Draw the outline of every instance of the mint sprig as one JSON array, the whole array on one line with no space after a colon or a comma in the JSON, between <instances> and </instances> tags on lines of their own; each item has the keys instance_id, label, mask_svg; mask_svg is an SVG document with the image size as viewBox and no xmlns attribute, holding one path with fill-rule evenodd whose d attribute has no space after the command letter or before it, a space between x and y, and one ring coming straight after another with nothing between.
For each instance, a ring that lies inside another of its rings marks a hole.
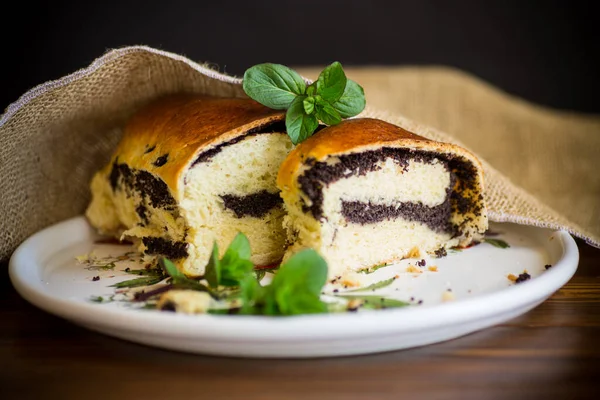
<instances>
[{"instance_id":1,"label":"mint sprig","mask_svg":"<svg viewBox=\"0 0 600 400\"><path fill-rule=\"evenodd\" d=\"M285 263L281 266L269 285L261 286L254 275L250 274L242 281L241 288L242 307L240 312L244 314L281 315L295 315L327 312L327 306L320 298L321 291L326 282L327 276L327 265L324 259L315 251L311 249L306 249L294 255Z\"/></svg>"},{"instance_id":2,"label":"mint sprig","mask_svg":"<svg viewBox=\"0 0 600 400\"><path fill-rule=\"evenodd\" d=\"M249 97L270 108L277 109L287 109L286 118L286 126L287 132L294 144L298 144L312 135L317 128L319 121L327 125L338 125L343 118L350 118L362 112L366 104L363 88L355 82L347 78L340 63L334 62L323 70L316 81L307 86L300 75L284 65L267 63L254 66L245 71L243 82L243 89Z\"/></svg>"},{"instance_id":3,"label":"mint sprig","mask_svg":"<svg viewBox=\"0 0 600 400\"><path fill-rule=\"evenodd\" d=\"M280 266L255 271L253 264L250 260L251 252L250 243L244 234L239 232L220 259L217 243L213 245L212 252L202 277L190 278L180 271L174 263L164 257L159 260L159 268L148 270L128 270L127 273L144 275L135 279L112 285L117 288L149 286L158 283L167 278L168 285L135 296L135 301L152 301L159 295L170 289L179 289L206 292L214 299L220 302L220 306L208 311L212 314L234 314L280 316L286 316L344 311L332 303L324 302L321 297L327 281L328 269L326 261L313 249L306 249L295 254ZM334 296L345 301L357 301L360 307L366 309L377 309L407 306L408 303L371 294L367 295L359 292L374 291L391 285L395 278L390 278L372 284L366 287L335 293ZM260 282L267 271L275 272L271 282L263 286ZM104 302L100 296L90 300L96 302Z\"/></svg>"},{"instance_id":4,"label":"mint sprig","mask_svg":"<svg viewBox=\"0 0 600 400\"><path fill-rule=\"evenodd\" d=\"M227 287L239 286L241 281L252 272L254 266L250 259L251 253L250 244L246 236L242 233L238 233L227 249L222 259L218 259L218 249L216 241L213 246L213 250L205 271L205 279L212 288L217 288L220 286L229 286Z\"/></svg>"}]
</instances>

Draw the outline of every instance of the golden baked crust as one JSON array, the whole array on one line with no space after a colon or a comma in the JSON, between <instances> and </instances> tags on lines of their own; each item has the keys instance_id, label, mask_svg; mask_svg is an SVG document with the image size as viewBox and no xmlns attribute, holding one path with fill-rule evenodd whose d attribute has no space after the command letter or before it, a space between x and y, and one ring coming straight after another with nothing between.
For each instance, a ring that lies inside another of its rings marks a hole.
<instances>
[{"instance_id":1,"label":"golden baked crust","mask_svg":"<svg viewBox=\"0 0 600 400\"><path fill-rule=\"evenodd\" d=\"M183 175L199 154L218 145L244 135L251 130L285 118L285 112L270 109L250 99L208 97L190 94L180 94L162 98L141 109L133 116L125 127L122 139L114 153L110 163L106 166L104 172L108 172L117 158L119 163L126 163L131 168L145 170L159 177L168 185L175 199L180 201L180 190L183 183ZM158 159L167 155L166 162L162 165L155 165Z\"/></svg>"},{"instance_id":2,"label":"golden baked crust","mask_svg":"<svg viewBox=\"0 0 600 400\"><path fill-rule=\"evenodd\" d=\"M375 150L381 147L417 149L461 156L474 163L479 174L478 181L483 183L483 175L481 163L474 155L463 148L452 144L433 141L422 137L394 125L381 120L369 118L346 119L337 125L324 128L300 144L290 153L281 166L278 176L277 184L281 191L296 194L300 190L298 186L298 178L303 172L306 160L311 159L322 161L331 156ZM281 194L285 197L285 193Z\"/></svg>"}]
</instances>

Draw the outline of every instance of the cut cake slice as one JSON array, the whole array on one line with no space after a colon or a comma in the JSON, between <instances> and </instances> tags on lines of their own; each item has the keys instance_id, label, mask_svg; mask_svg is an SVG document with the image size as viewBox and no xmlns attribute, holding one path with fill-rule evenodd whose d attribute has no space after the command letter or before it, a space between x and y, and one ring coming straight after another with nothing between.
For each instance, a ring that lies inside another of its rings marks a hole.
<instances>
[{"instance_id":1,"label":"cut cake slice","mask_svg":"<svg viewBox=\"0 0 600 400\"><path fill-rule=\"evenodd\" d=\"M372 119L349 119L335 126L324 128L296 147L283 162L278 177L278 183L287 214L284 220L288 234L288 249L286 257L304 248L314 248L327 260L331 277L415 256L422 252L433 253L456 246L466 246L483 235L488 225L483 195L483 174L481 164L474 155L459 146L432 141L380 120Z\"/></svg>"},{"instance_id":2,"label":"cut cake slice","mask_svg":"<svg viewBox=\"0 0 600 400\"><path fill-rule=\"evenodd\" d=\"M215 240L222 254L238 232L244 233L250 241L252 252L251 260L257 265L270 265L281 260L285 247L285 233L281 223L284 213L276 182L279 166L293 146L285 131L284 112L269 109L249 99L202 97L197 95L174 95L158 100L136 113L126 125L122 138L109 163L94 176L91 185L92 199L86 213L91 224L103 233L134 240L146 255L168 257L188 276L202 276Z\"/></svg>"}]
</instances>

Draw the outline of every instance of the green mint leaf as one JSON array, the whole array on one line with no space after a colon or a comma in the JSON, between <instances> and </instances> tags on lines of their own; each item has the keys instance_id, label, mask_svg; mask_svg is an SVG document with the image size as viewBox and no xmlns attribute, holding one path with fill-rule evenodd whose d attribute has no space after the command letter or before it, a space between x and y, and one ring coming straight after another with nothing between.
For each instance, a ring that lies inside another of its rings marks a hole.
<instances>
[{"instance_id":1,"label":"green mint leaf","mask_svg":"<svg viewBox=\"0 0 600 400\"><path fill-rule=\"evenodd\" d=\"M340 123L342 119L339 113L331 104L325 102L322 104L318 104L316 108L316 117L326 125L336 125Z\"/></svg>"},{"instance_id":2,"label":"green mint leaf","mask_svg":"<svg viewBox=\"0 0 600 400\"><path fill-rule=\"evenodd\" d=\"M106 264L94 265L90 265L84 269L97 271L101 270L104 271L113 270L116 266L115 262L110 262Z\"/></svg>"},{"instance_id":3,"label":"green mint leaf","mask_svg":"<svg viewBox=\"0 0 600 400\"><path fill-rule=\"evenodd\" d=\"M89 299L89 301L97 303L102 303L104 302L104 298L101 296L91 296Z\"/></svg>"},{"instance_id":4,"label":"green mint leaf","mask_svg":"<svg viewBox=\"0 0 600 400\"><path fill-rule=\"evenodd\" d=\"M165 258L160 258L159 263L166 272L171 278L173 284L180 288L188 289L198 291L207 292L214 298L219 297L207 287L199 282L195 280L191 279L187 277L180 271L177 268L171 261Z\"/></svg>"},{"instance_id":5,"label":"green mint leaf","mask_svg":"<svg viewBox=\"0 0 600 400\"><path fill-rule=\"evenodd\" d=\"M340 293L340 295L343 295L343 293L352 293L366 291L371 291L379 289L386 287L390 285L396 280L393 276L392 278L391 278L374 283L366 287L350 290Z\"/></svg>"},{"instance_id":6,"label":"green mint leaf","mask_svg":"<svg viewBox=\"0 0 600 400\"><path fill-rule=\"evenodd\" d=\"M164 279L160 276L147 276L138 278L117 283L113 285L110 285L110 287L121 288L132 288L144 286L149 286L157 283Z\"/></svg>"},{"instance_id":7,"label":"green mint leaf","mask_svg":"<svg viewBox=\"0 0 600 400\"><path fill-rule=\"evenodd\" d=\"M183 278L187 279L187 277L180 271L178 269L173 262L165 258L161 258L159 261L159 264L171 278L177 279L178 278Z\"/></svg>"},{"instance_id":8,"label":"green mint leaf","mask_svg":"<svg viewBox=\"0 0 600 400\"><path fill-rule=\"evenodd\" d=\"M142 268L144 269L131 269L127 268L129 269L124 270L125 273L133 275L148 276L162 276L163 274L161 270L154 268L148 269Z\"/></svg>"},{"instance_id":9,"label":"green mint leaf","mask_svg":"<svg viewBox=\"0 0 600 400\"><path fill-rule=\"evenodd\" d=\"M248 96L258 102L270 108L277 109L287 109L298 95L303 95L306 90L306 84L299 74L285 66L278 64L265 63L254 66L245 71L243 79L243 89Z\"/></svg>"},{"instance_id":10,"label":"green mint leaf","mask_svg":"<svg viewBox=\"0 0 600 400\"><path fill-rule=\"evenodd\" d=\"M351 300L359 300L362 302L361 307L364 309L373 309L394 308L405 307L410 305L410 303L394 299L387 298L376 296L371 296L365 295L363 296L342 296L346 299Z\"/></svg>"},{"instance_id":11,"label":"green mint leaf","mask_svg":"<svg viewBox=\"0 0 600 400\"><path fill-rule=\"evenodd\" d=\"M259 282L263 279L266 274L267 271L263 270L255 270L255 276L257 281Z\"/></svg>"},{"instance_id":12,"label":"green mint leaf","mask_svg":"<svg viewBox=\"0 0 600 400\"><path fill-rule=\"evenodd\" d=\"M293 315L308 314L323 313L327 311L327 305L321 301L319 297L307 292L301 292L293 294L288 293L284 296L282 292L279 292L276 298L278 309L278 314L285 315Z\"/></svg>"},{"instance_id":13,"label":"green mint leaf","mask_svg":"<svg viewBox=\"0 0 600 400\"><path fill-rule=\"evenodd\" d=\"M242 233L238 233L229 246L220 262L221 266L221 278L219 283L224 286L238 286L245 276L251 273L254 267L253 263L250 261L251 251L250 244L246 236Z\"/></svg>"},{"instance_id":14,"label":"green mint leaf","mask_svg":"<svg viewBox=\"0 0 600 400\"><path fill-rule=\"evenodd\" d=\"M332 104L334 108L338 111L342 118L349 118L358 114L364 110L366 102L363 88L355 82L351 80L348 80L342 96L337 101Z\"/></svg>"},{"instance_id":15,"label":"green mint leaf","mask_svg":"<svg viewBox=\"0 0 600 400\"><path fill-rule=\"evenodd\" d=\"M295 254L286 261L280 268L278 272L273 279L272 285L277 286L286 286L303 289L313 294L320 295L322 289L326 282L327 276L327 265L324 259L313 249L305 249Z\"/></svg>"},{"instance_id":16,"label":"green mint leaf","mask_svg":"<svg viewBox=\"0 0 600 400\"><path fill-rule=\"evenodd\" d=\"M339 100L343 95L347 83L347 79L341 64L338 62L334 62L322 71L316 82L317 93L327 101L333 103Z\"/></svg>"},{"instance_id":17,"label":"green mint leaf","mask_svg":"<svg viewBox=\"0 0 600 400\"><path fill-rule=\"evenodd\" d=\"M256 278L249 273L240 283L240 298L242 302L242 306L239 313L247 315L260 314L260 309L261 303L263 303L266 292L265 288L261 286Z\"/></svg>"},{"instance_id":18,"label":"green mint leaf","mask_svg":"<svg viewBox=\"0 0 600 400\"><path fill-rule=\"evenodd\" d=\"M320 298L321 291L326 282L327 276L327 265L324 259L315 251L311 249L306 249L294 255L284 264L279 269L268 289L264 313L268 315L291 315L326 312L327 308Z\"/></svg>"},{"instance_id":19,"label":"green mint leaf","mask_svg":"<svg viewBox=\"0 0 600 400\"><path fill-rule=\"evenodd\" d=\"M313 96L316 92L316 82L313 82L312 84L307 87L306 91L306 95L309 96Z\"/></svg>"},{"instance_id":20,"label":"green mint leaf","mask_svg":"<svg viewBox=\"0 0 600 400\"><path fill-rule=\"evenodd\" d=\"M377 265L369 268L363 269L358 271L359 273L370 274L376 271L381 268L388 266L390 264L380 264L382 265Z\"/></svg>"},{"instance_id":21,"label":"green mint leaf","mask_svg":"<svg viewBox=\"0 0 600 400\"><path fill-rule=\"evenodd\" d=\"M212 251L208 262L206 266L205 271L204 277L208 283L210 287L214 288L218 287L221 280L221 265L219 260L218 247L216 242L214 242Z\"/></svg>"},{"instance_id":22,"label":"green mint leaf","mask_svg":"<svg viewBox=\"0 0 600 400\"><path fill-rule=\"evenodd\" d=\"M242 305L240 313L245 314L282 315L292 315L327 312L327 305L320 298L321 291L326 282L327 276L327 266L325 260L312 249L307 249L292 256L285 264L281 266L270 284L266 286L261 286L253 274L247 275L240 284Z\"/></svg>"},{"instance_id":23,"label":"green mint leaf","mask_svg":"<svg viewBox=\"0 0 600 400\"><path fill-rule=\"evenodd\" d=\"M249 241L243 233L239 232L231 242L227 250L226 251L222 260L226 262L233 257L236 257L246 259L250 259L251 255L251 249Z\"/></svg>"},{"instance_id":24,"label":"green mint leaf","mask_svg":"<svg viewBox=\"0 0 600 400\"><path fill-rule=\"evenodd\" d=\"M303 100L303 104L304 110L306 114L312 114L315 108L315 101L314 97L310 96Z\"/></svg>"},{"instance_id":25,"label":"green mint leaf","mask_svg":"<svg viewBox=\"0 0 600 400\"><path fill-rule=\"evenodd\" d=\"M318 126L318 121L315 115L309 115L305 112L303 103L306 98L305 96L298 96L292 102L286 114L286 126L287 132L294 144L298 144L312 135Z\"/></svg>"},{"instance_id":26,"label":"green mint leaf","mask_svg":"<svg viewBox=\"0 0 600 400\"><path fill-rule=\"evenodd\" d=\"M509 248L510 246L506 241L499 239L491 239L488 238L484 239L484 242L492 245L495 247L502 248L502 249Z\"/></svg>"}]
</instances>

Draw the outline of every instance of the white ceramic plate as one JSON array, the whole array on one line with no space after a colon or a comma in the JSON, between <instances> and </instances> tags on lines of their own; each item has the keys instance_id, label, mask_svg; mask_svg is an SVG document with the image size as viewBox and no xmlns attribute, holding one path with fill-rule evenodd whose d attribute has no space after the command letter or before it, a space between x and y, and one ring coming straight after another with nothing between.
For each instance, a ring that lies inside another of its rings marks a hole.
<instances>
[{"instance_id":1,"label":"white ceramic plate","mask_svg":"<svg viewBox=\"0 0 600 400\"><path fill-rule=\"evenodd\" d=\"M399 274L394 284L380 290L382 294L402 300L412 301L415 305L404 308L292 317L273 317L210 315L188 315L136 309L119 302L96 304L89 300L91 296L110 295L114 291L109 285L132 277L116 268L112 271L90 271L76 261L74 257L93 251L114 255L130 251L130 247L95 243L98 237L81 216L50 227L32 236L17 249L10 261L10 277L15 288L24 298L39 308L95 331L148 345L188 352L245 357L309 357L360 354L402 349L448 340L507 321L524 313L541 303L567 282L575 272L578 264L578 248L569 233L509 224L492 224L491 229L501 234L496 237L509 243L511 248L503 249L484 243L439 259L427 259L428 264L420 274L407 272L407 266L417 260L405 260L395 265L382 268L365 277L374 282ZM507 279L508 274L518 275L525 270L532 276L529 280L516 284ZM448 301L447 289L452 291L453 300ZM98 282L91 279L98 275L102 278ZM435 265L437 272L427 269ZM553 265L547 271L545 264Z\"/></svg>"}]
</instances>

